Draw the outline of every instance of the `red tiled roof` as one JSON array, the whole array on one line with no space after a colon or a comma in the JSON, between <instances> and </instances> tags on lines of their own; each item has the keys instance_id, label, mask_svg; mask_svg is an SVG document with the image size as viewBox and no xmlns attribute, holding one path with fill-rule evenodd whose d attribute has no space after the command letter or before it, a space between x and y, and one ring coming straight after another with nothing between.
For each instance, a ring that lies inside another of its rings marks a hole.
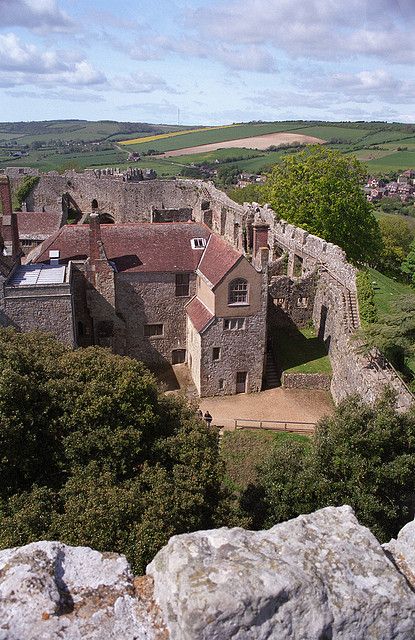
<instances>
[{"instance_id":1,"label":"red tiled roof","mask_svg":"<svg viewBox=\"0 0 415 640\"><path fill-rule=\"evenodd\" d=\"M172 272L195 271L203 252L197 249L192 249L191 239L197 237L208 239L211 233L208 227L202 224L186 222L187 223L137 223L101 225L101 235L105 251L109 260L115 263L118 271L149 272ZM30 255L32 262L46 262L49 258L49 250L60 250L60 259L65 262L74 259L85 260L89 254L89 225L66 225L35 249Z\"/></svg>"},{"instance_id":2,"label":"red tiled roof","mask_svg":"<svg viewBox=\"0 0 415 640\"><path fill-rule=\"evenodd\" d=\"M17 219L18 223L19 237L25 239L45 239L59 229L62 223L62 213L46 212L17 212Z\"/></svg>"},{"instance_id":3,"label":"red tiled roof","mask_svg":"<svg viewBox=\"0 0 415 640\"><path fill-rule=\"evenodd\" d=\"M235 249L219 236L212 234L209 240L199 265L199 272L215 287L222 279L226 274L238 261L243 256Z\"/></svg>"},{"instance_id":4,"label":"red tiled roof","mask_svg":"<svg viewBox=\"0 0 415 640\"><path fill-rule=\"evenodd\" d=\"M196 296L186 305L186 311L192 323L196 330L200 333L207 325L211 321L214 316Z\"/></svg>"}]
</instances>

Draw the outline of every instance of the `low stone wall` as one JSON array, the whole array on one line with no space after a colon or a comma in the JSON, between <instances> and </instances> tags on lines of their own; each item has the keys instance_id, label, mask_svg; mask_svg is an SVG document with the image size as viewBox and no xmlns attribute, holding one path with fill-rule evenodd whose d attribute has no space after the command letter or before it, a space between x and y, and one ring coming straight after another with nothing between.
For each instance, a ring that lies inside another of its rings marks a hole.
<instances>
[{"instance_id":1,"label":"low stone wall","mask_svg":"<svg viewBox=\"0 0 415 640\"><path fill-rule=\"evenodd\" d=\"M283 372L281 381L283 388L292 389L303 389L326 390L330 391L331 383L331 376L325 374L313 373L315 374L295 373L291 373Z\"/></svg>"}]
</instances>

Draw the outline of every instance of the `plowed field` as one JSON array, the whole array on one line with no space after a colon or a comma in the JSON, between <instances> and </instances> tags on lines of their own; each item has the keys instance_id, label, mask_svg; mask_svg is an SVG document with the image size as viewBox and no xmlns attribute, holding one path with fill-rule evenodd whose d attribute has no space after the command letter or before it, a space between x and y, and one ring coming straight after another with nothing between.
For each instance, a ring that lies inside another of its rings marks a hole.
<instances>
[{"instance_id":1,"label":"plowed field","mask_svg":"<svg viewBox=\"0 0 415 640\"><path fill-rule=\"evenodd\" d=\"M278 146L293 143L305 145L308 144L321 144L325 142L323 139L311 136L300 134L282 132L231 140L222 142L212 143L175 150L168 151L163 154L163 157L168 157L186 155L197 153L201 153L213 151L217 149L230 148L245 148L263 150L271 146Z\"/></svg>"}]
</instances>

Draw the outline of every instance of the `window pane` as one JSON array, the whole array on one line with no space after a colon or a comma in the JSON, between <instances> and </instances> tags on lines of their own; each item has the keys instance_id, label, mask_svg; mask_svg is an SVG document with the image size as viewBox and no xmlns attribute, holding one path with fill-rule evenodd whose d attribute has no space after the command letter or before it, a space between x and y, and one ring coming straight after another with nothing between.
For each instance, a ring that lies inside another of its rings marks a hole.
<instances>
[{"instance_id":1,"label":"window pane","mask_svg":"<svg viewBox=\"0 0 415 640\"><path fill-rule=\"evenodd\" d=\"M236 279L230 283L229 288L229 304L246 303L248 302L248 282L243 279Z\"/></svg>"},{"instance_id":2,"label":"window pane","mask_svg":"<svg viewBox=\"0 0 415 640\"><path fill-rule=\"evenodd\" d=\"M189 288L190 276L186 273L182 274L178 273L180 274L176 274L176 286L175 293L176 297L185 296L189 296Z\"/></svg>"},{"instance_id":3,"label":"window pane","mask_svg":"<svg viewBox=\"0 0 415 640\"><path fill-rule=\"evenodd\" d=\"M163 325L161 324L147 324L149 325L144 325L144 336L147 337L163 335Z\"/></svg>"}]
</instances>

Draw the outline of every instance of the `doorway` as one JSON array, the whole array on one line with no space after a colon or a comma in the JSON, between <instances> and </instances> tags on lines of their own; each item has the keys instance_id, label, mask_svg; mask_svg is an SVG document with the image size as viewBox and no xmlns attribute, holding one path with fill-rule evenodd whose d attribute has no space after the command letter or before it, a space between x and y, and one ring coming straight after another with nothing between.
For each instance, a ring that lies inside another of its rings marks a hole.
<instances>
[{"instance_id":1,"label":"doorway","mask_svg":"<svg viewBox=\"0 0 415 640\"><path fill-rule=\"evenodd\" d=\"M178 364L185 363L186 357L186 350L184 349L176 349L172 351L172 364Z\"/></svg>"},{"instance_id":2,"label":"doorway","mask_svg":"<svg viewBox=\"0 0 415 640\"><path fill-rule=\"evenodd\" d=\"M237 372L236 377L236 393L246 393L247 381L247 374L246 370L241 372Z\"/></svg>"}]
</instances>

